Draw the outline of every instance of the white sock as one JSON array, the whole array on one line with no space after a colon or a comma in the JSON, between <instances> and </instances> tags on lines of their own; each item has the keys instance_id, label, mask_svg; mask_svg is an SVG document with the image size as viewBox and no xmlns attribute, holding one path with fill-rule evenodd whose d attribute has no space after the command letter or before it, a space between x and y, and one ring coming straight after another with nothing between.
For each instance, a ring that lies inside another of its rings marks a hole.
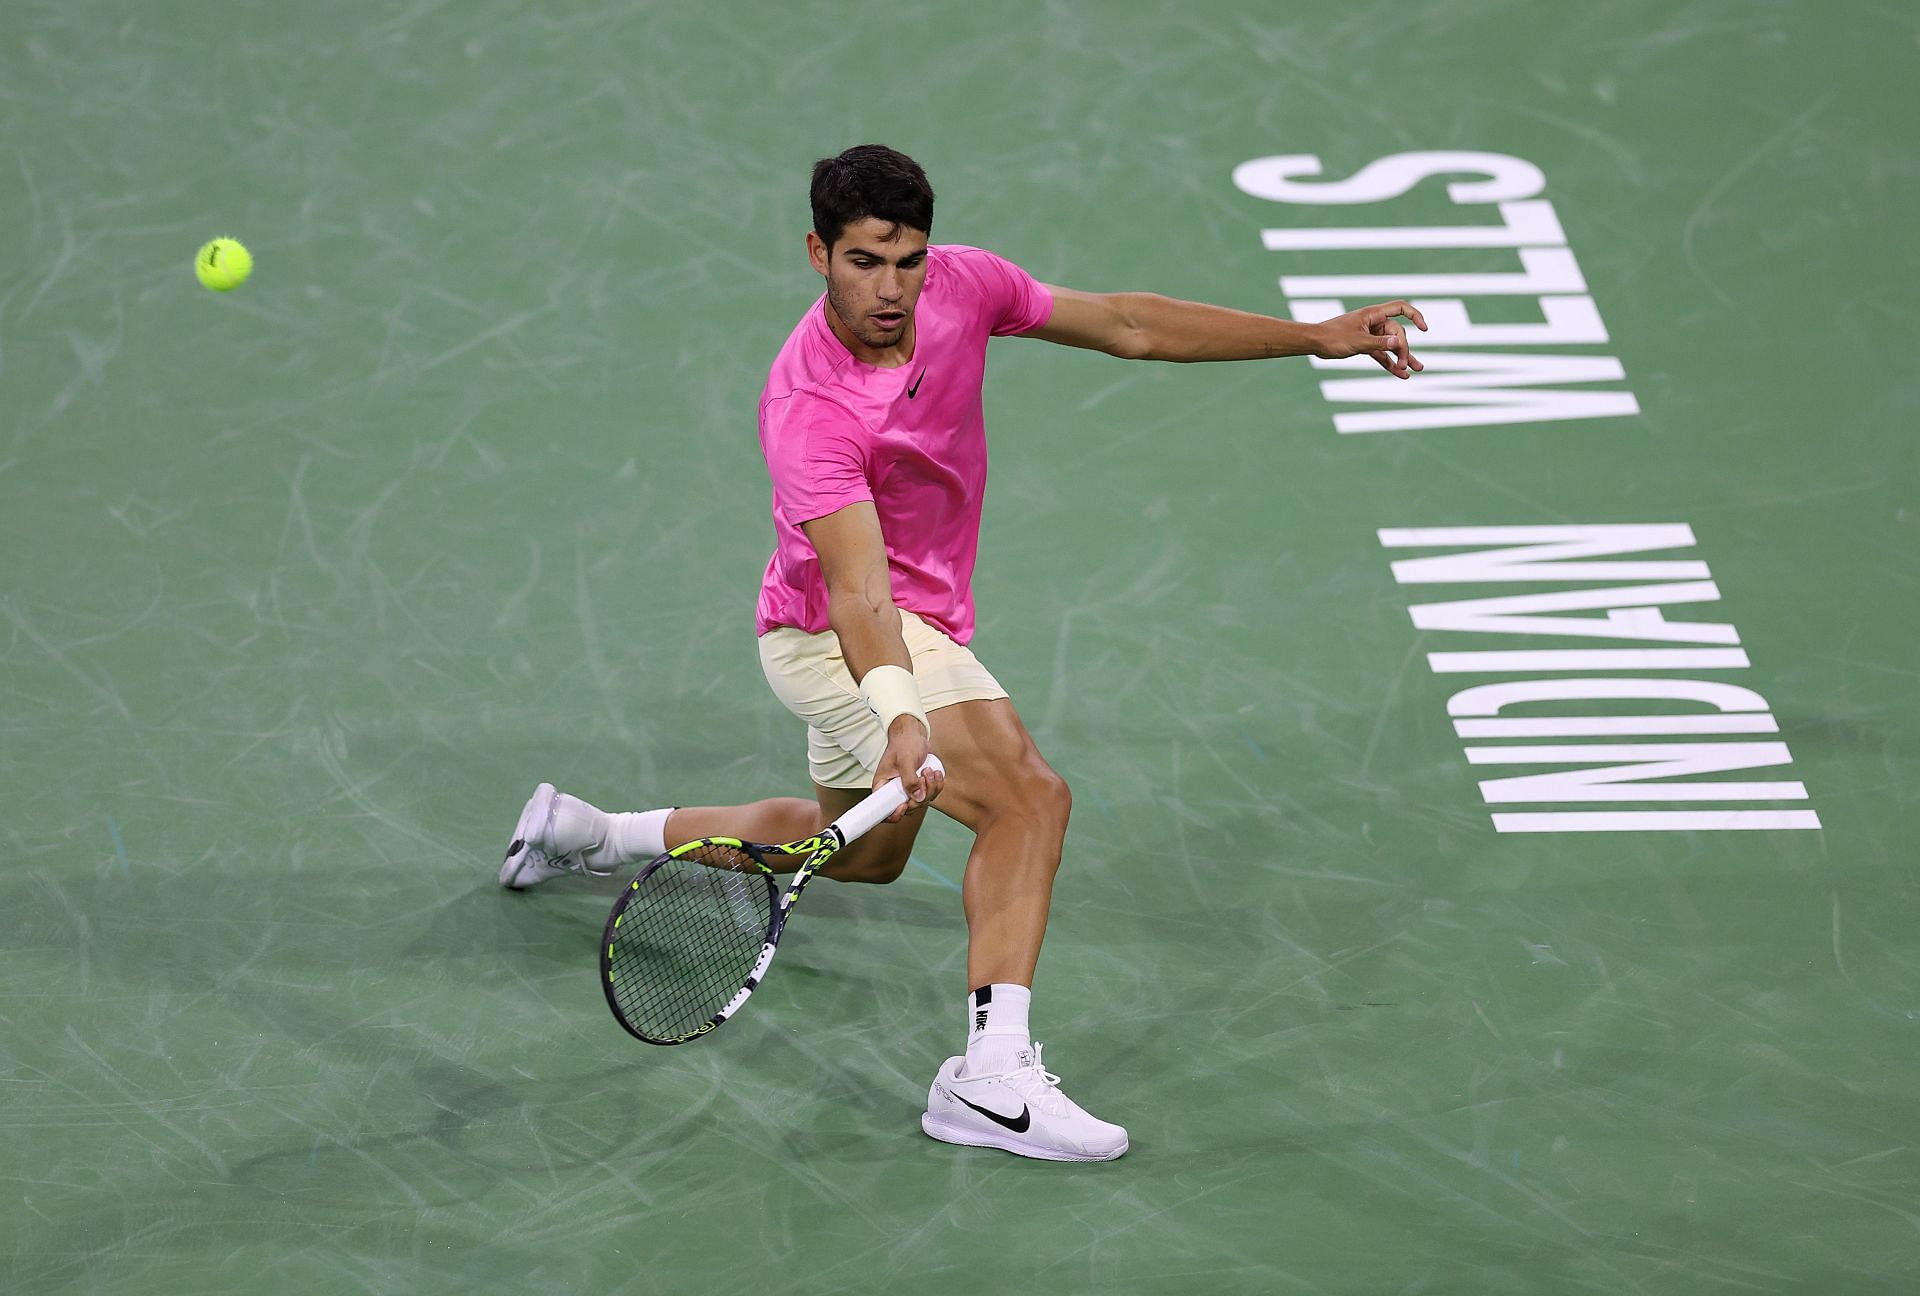
<instances>
[{"instance_id":1,"label":"white sock","mask_svg":"<svg viewBox=\"0 0 1920 1296\"><path fill-rule=\"evenodd\" d=\"M632 865L650 860L666 850L665 828L673 806L640 812L610 814L605 816L607 821L601 850L595 853L595 865Z\"/></svg>"},{"instance_id":2,"label":"white sock","mask_svg":"<svg viewBox=\"0 0 1920 1296\"><path fill-rule=\"evenodd\" d=\"M960 1075L997 1074L1016 1069L1022 1052L1032 1052L1029 1028L1030 988L1010 983L995 983L975 989L968 998L968 1032L965 1059L960 1069Z\"/></svg>"},{"instance_id":3,"label":"white sock","mask_svg":"<svg viewBox=\"0 0 1920 1296\"><path fill-rule=\"evenodd\" d=\"M554 817L553 846L561 855L582 851L595 867L614 867L647 861L665 850L664 831L671 807L635 813L606 813L591 804L569 794L558 795Z\"/></svg>"}]
</instances>

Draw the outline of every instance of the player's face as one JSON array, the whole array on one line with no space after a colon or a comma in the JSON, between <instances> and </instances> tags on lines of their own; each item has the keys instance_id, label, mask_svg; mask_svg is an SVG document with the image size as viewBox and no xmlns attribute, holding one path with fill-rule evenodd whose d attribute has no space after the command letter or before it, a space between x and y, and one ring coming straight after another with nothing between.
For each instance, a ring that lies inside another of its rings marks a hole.
<instances>
[{"instance_id":1,"label":"player's face","mask_svg":"<svg viewBox=\"0 0 1920 1296\"><path fill-rule=\"evenodd\" d=\"M928 233L895 223L867 217L847 227L831 249L811 232L807 239L814 268L826 278L829 316L837 334L862 358L877 362L911 349L913 313L925 279Z\"/></svg>"}]
</instances>

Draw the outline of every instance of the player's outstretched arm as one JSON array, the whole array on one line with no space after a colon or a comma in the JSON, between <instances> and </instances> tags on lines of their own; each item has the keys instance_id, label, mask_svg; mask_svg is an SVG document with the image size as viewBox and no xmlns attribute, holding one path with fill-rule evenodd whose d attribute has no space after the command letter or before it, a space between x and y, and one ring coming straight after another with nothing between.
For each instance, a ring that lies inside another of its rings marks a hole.
<instances>
[{"instance_id":1,"label":"player's outstretched arm","mask_svg":"<svg viewBox=\"0 0 1920 1296\"><path fill-rule=\"evenodd\" d=\"M1333 360L1369 354L1388 372L1404 380L1425 367L1411 352L1402 318L1425 330L1424 316L1408 302L1401 300L1366 306L1315 325L1145 293L1094 294L1048 285L1055 307L1048 323L1024 335L1126 358L1184 362L1243 360L1309 355Z\"/></svg>"},{"instance_id":2,"label":"player's outstretched arm","mask_svg":"<svg viewBox=\"0 0 1920 1296\"><path fill-rule=\"evenodd\" d=\"M922 772L929 749L929 729L912 675L912 661L900 629L900 616L893 599L884 541L875 506L863 501L800 525L819 558L829 598L829 622L838 638L848 669L887 728L888 747L875 774L874 787L899 776L913 806L932 801L944 786L944 773ZM904 808L893 815L890 822L903 816Z\"/></svg>"}]
</instances>

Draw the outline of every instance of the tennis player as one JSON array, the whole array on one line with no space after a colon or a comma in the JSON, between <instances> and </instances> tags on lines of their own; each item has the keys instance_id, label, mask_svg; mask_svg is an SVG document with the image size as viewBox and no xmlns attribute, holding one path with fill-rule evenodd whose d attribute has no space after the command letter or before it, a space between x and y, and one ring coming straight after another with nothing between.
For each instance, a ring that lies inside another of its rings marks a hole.
<instances>
[{"instance_id":1,"label":"tennis player","mask_svg":"<svg viewBox=\"0 0 1920 1296\"><path fill-rule=\"evenodd\" d=\"M971 588L988 466L981 396L989 338L1023 336L1137 360L1216 361L1311 355L1336 358L1368 354L1402 380L1418 369L1399 318L1426 325L1406 301L1371 306L1313 325L1140 293L1094 294L1045 285L989 250L929 243L935 196L920 166L894 149L867 144L819 162L813 169L808 257L826 286L776 356L759 403L759 432L770 475L776 544L757 602L759 656L774 694L806 724L814 796L726 807L691 807L608 814L542 783L525 807L499 880L520 889L566 872L607 873L705 835L778 842L811 836L890 776L902 778L909 806L840 853L823 874L845 881L890 883L903 872L928 803L974 831L962 894L969 935L966 1047L937 1070L921 1125L932 1138L1052 1160L1109 1160L1128 1149L1126 1130L1092 1116L1063 1094L1029 1034L1030 992L1071 807L1069 788L1038 751L1006 691L970 649L976 618ZM917 773L930 750L943 758L945 778Z\"/></svg>"}]
</instances>

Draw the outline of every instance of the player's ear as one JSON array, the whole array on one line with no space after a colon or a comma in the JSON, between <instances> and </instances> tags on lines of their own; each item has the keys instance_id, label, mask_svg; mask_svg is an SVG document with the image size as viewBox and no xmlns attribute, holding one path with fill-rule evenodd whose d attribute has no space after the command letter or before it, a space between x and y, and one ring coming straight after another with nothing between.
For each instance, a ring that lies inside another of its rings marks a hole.
<instances>
[{"instance_id":1,"label":"player's ear","mask_svg":"<svg viewBox=\"0 0 1920 1296\"><path fill-rule=\"evenodd\" d=\"M830 255L830 249L816 232L809 231L806 237L809 258L814 269L823 276L827 275Z\"/></svg>"}]
</instances>

